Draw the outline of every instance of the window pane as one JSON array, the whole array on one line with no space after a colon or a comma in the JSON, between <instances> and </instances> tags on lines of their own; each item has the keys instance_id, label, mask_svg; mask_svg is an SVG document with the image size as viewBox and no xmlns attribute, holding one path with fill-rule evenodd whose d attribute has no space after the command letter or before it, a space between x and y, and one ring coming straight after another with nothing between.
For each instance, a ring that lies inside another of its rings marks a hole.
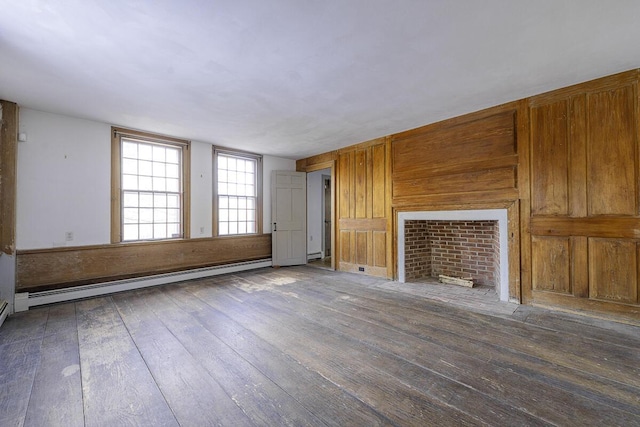
<instances>
[{"instance_id":1,"label":"window pane","mask_svg":"<svg viewBox=\"0 0 640 427\"><path fill-rule=\"evenodd\" d=\"M237 221L238 219L238 211L234 209L235 210L229 210L228 213L229 217L229 221Z\"/></svg>"},{"instance_id":2,"label":"window pane","mask_svg":"<svg viewBox=\"0 0 640 427\"><path fill-rule=\"evenodd\" d=\"M229 234L238 234L238 224L235 222L230 222L229 225Z\"/></svg>"},{"instance_id":3,"label":"window pane","mask_svg":"<svg viewBox=\"0 0 640 427\"><path fill-rule=\"evenodd\" d=\"M141 176L138 178L139 182L139 189L143 191L149 191L153 190L152 185L152 177Z\"/></svg>"},{"instance_id":4,"label":"window pane","mask_svg":"<svg viewBox=\"0 0 640 427\"><path fill-rule=\"evenodd\" d=\"M152 174L152 163L153 162L140 160L138 163L139 170L139 174L142 175L151 176Z\"/></svg>"},{"instance_id":5,"label":"window pane","mask_svg":"<svg viewBox=\"0 0 640 427\"><path fill-rule=\"evenodd\" d=\"M228 184L224 183L220 183L218 187L218 194L223 195L227 195L229 194L228 189Z\"/></svg>"},{"instance_id":6,"label":"window pane","mask_svg":"<svg viewBox=\"0 0 640 427\"><path fill-rule=\"evenodd\" d=\"M138 223L138 209L136 208L124 208L123 211L123 223L125 224Z\"/></svg>"},{"instance_id":7,"label":"window pane","mask_svg":"<svg viewBox=\"0 0 640 427\"><path fill-rule=\"evenodd\" d=\"M137 207L138 205L138 193L130 192L124 192L123 205L123 207Z\"/></svg>"},{"instance_id":8,"label":"window pane","mask_svg":"<svg viewBox=\"0 0 640 427\"><path fill-rule=\"evenodd\" d=\"M179 209L167 209L167 222L172 223L179 223L180 216L179 213Z\"/></svg>"},{"instance_id":9,"label":"window pane","mask_svg":"<svg viewBox=\"0 0 640 427\"><path fill-rule=\"evenodd\" d=\"M166 223L167 221L167 210L163 208L161 209L156 208L155 210L154 208L154 223Z\"/></svg>"},{"instance_id":10,"label":"window pane","mask_svg":"<svg viewBox=\"0 0 640 427\"><path fill-rule=\"evenodd\" d=\"M153 237L156 239L163 239L167 238L167 229L166 224L162 223L163 224L154 224L153 229Z\"/></svg>"},{"instance_id":11,"label":"window pane","mask_svg":"<svg viewBox=\"0 0 640 427\"><path fill-rule=\"evenodd\" d=\"M154 194L154 207L161 207L163 208L167 206L167 198L166 194Z\"/></svg>"},{"instance_id":12,"label":"window pane","mask_svg":"<svg viewBox=\"0 0 640 427\"><path fill-rule=\"evenodd\" d=\"M122 156L126 158L137 158L138 154L138 144L133 142L123 141L122 146Z\"/></svg>"},{"instance_id":13,"label":"window pane","mask_svg":"<svg viewBox=\"0 0 640 427\"><path fill-rule=\"evenodd\" d=\"M166 176L166 172L165 163L153 162L153 176L158 177L162 177Z\"/></svg>"},{"instance_id":14,"label":"window pane","mask_svg":"<svg viewBox=\"0 0 640 427\"><path fill-rule=\"evenodd\" d=\"M167 197L167 207L174 208L179 208L180 206L180 198L178 195L172 194L168 194Z\"/></svg>"},{"instance_id":15,"label":"window pane","mask_svg":"<svg viewBox=\"0 0 640 427\"><path fill-rule=\"evenodd\" d=\"M124 241L137 240L139 239L138 232L138 228L137 224L133 225L129 225L127 224L123 226L123 239Z\"/></svg>"},{"instance_id":16,"label":"window pane","mask_svg":"<svg viewBox=\"0 0 640 427\"><path fill-rule=\"evenodd\" d=\"M227 167L227 157L222 155L218 155L217 162L218 169L226 169Z\"/></svg>"},{"instance_id":17,"label":"window pane","mask_svg":"<svg viewBox=\"0 0 640 427\"><path fill-rule=\"evenodd\" d=\"M152 160L152 148L150 145L146 144L138 144L138 158L142 160Z\"/></svg>"},{"instance_id":18,"label":"window pane","mask_svg":"<svg viewBox=\"0 0 640 427\"><path fill-rule=\"evenodd\" d=\"M149 224L153 223L153 209L147 208L141 208L139 214L139 219L140 223L145 223Z\"/></svg>"},{"instance_id":19,"label":"window pane","mask_svg":"<svg viewBox=\"0 0 640 427\"><path fill-rule=\"evenodd\" d=\"M153 239L153 225L151 224L140 224L139 229L139 239L142 240L146 240Z\"/></svg>"},{"instance_id":20,"label":"window pane","mask_svg":"<svg viewBox=\"0 0 640 427\"><path fill-rule=\"evenodd\" d=\"M137 160L133 159L123 159L122 166L122 172L125 174L134 174L134 175L138 173L138 164Z\"/></svg>"},{"instance_id":21,"label":"window pane","mask_svg":"<svg viewBox=\"0 0 640 427\"><path fill-rule=\"evenodd\" d=\"M178 238L181 237L181 236L179 228L179 224L175 223L171 224L168 224L167 227L168 237L174 238Z\"/></svg>"},{"instance_id":22,"label":"window pane","mask_svg":"<svg viewBox=\"0 0 640 427\"><path fill-rule=\"evenodd\" d=\"M137 190L138 188L138 177L135 175L123 175L122 178L122 188L125 190Z\"/></svg>"},{"instance_id":23,"label":"window pane","mask_svg":"<svg viewBox=\"0 0 640 427\"><path fill-rule=\"evenodd\" d=\"M219 220L221 221L225 221L225 222L229 220L229 213L228 209L219 209Z\"/></svg>"},{"instance_id":24,"label":"window pane","mask_svg":"<svg viewBox=\"0 0 640 427\"><path fill-rule=\"evenodd\" d=\"M224 222L220 222L219 225L219 229L218 234L221 235L228 235L229 233L229 228L228 223Z\"/></svg>"},{"instance_id":25,"label":"window pane","mask_svg":"<svg viewBox=\"0 0 640 427\"><path fill-rule=\"evenodd\" d=\"M153 205L153 193L140 193L140 206L143 207L152 207Z\"/></svg>"},{"instance_id":26,"label":"window pane","mask_svg":"<svg viewBox=\"0 0 640 427\"><path fill-rule=\"evenodd\" d=\"M166 191L166 179L162 177L154 177L153 180L153 190L156 191Z\"/></svg>"},{"instance_id":27,"label":"window pane","mask_svg":"<svg viewBox=\"0 0 640 427\"><path fill-rule=\"evenodd\" d=\"M166 167L166 176L172 178L179 178L179 166L176 164L167 164Z\"/></svg>"},{"instance_id":28,"label":"window pane","mask_svg":"<svg viewBox=\"0 0 640 427\"><path fill-rule=\"evenodd\" d=\"M166 149L167 148L160 146L153 146L153 160L156 162L165 162L166 156L165 157Z\"/></svg>"},{"instance_id":29,"label":"window pane","mask_svg":"<svg viewBox=\"0 0 640 427\"><path fill-rule=\"evenodd\" d=\"M179 164L179 159L180 149L166 148L166 162L168 163Z\"/></svg>"},{"instance_id":30,"label":"window pane","mask_svg":"<svg viewBox=\"0 0 640 427\"><path fill-rule=\"evenodd\" d=\"M218 205L220 209L225 209L229 207L229 204L228 197L220 197L218 198L219 202L219 205Z\"/></svg>"},{"instance_id":31,"label":"window pane","mask_svg":"<svg viewBox=\"0 0 640 427\"><path fill-rule=\"evenodd\" d=\"M247 233L256 233L255 226L255 222L249 222L247 225Z\"/></svg>"},{"instance_id":32,"label":"window pane","mask_svg":"<svg viewBox=\"0 0 640 427\"><path fill-rule=\"evenodd\" d=\"M238 233L241 234L246 234L247 230L246 222L241 222L239 223L238 224Z\"/></svg>"},{"instance_id":33,"label":"window pane","mask_svg":"<svg viewBox=\"0 0 640 427\"><path fill-rule=\"evenodd\" d=\"M179 186L179 179L166 178L166 191L171 192L178 193L180 189Z\"/></svg>"}]
</instances>

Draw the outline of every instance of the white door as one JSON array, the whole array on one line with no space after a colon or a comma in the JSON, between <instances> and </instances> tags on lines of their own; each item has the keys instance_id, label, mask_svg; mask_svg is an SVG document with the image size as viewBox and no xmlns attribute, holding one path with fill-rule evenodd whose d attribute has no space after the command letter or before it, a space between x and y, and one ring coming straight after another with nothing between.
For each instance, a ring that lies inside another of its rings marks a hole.
<instances>
[{"instance_id":1,"label":"white door","mask_svg":"<svg viewBox=\"0 0 640 427\"><path fill-rule=\"evenodd\" d=\"M272 228L272 266L282 266L306 264L307 260L306 252L306 173L287 171L273 171L271 178Z\"/></svg>"}]
</instances>

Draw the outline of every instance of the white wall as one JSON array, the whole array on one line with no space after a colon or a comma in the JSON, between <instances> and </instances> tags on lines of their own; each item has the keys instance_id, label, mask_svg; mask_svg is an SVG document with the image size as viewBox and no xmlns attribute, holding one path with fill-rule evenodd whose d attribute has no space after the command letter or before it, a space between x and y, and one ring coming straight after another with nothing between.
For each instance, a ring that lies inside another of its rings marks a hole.
<instances>
[{"instance_id":1,"label":"white wall","mask_svg":"<svg viewBox=\"0 0 640 427\"><path fill-rule=\"evenodd\" d=\"M213 181L212 171L213 157L212 144L192 141L191 146L191 227L190 234L191 238L212 237Z\"/></svg>"},{"instance_id":2,"label":"white wall","mask_svg":"<svg viewBox=\"0 0 640 427\"><path fill-rule=\"evenodd\" d=\"M19 133L27 133L27 141L18 143L16 244L18 249L34 249L61 246L78 246L110 243L111 147L110 124L21 108ZM191 238L210 237L212 233L212 153L211 144L204 142L192 142L191 165ZM295 160L264 156L263 161L263 220L265 233L271 233L270 175L272 170L295 170ZM66 241L66 232L73 232L73 240Z\"/></svg>"},{"instance_id":3,"label":"white wall","mask_svg":"<svg viewBox=\"0 0 640 427\"><path fill-rule=\"evenodd\" d=\"M27 134L27 142L18 142L16 243L18 249L44 248L67 245L72 246L110 243L110 176L111 158L110 125L102 123L21 108L19 120L19 132ZM65 232L73 232L73 241L65 241Z\"/></svg>"}]
</instances>

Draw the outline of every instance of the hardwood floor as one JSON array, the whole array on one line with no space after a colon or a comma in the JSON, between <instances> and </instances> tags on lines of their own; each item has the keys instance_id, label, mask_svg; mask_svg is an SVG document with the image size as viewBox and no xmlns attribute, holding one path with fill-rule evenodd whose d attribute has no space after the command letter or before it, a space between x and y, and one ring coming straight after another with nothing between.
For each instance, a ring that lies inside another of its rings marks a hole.
<instances>
[{"instance_id":1,"label":"hardwood floor","mask_svg":"<svg viewBox=\"0 0 640 427\"><path fill-rule=\"evenodd\" d=\"M640 327L530 308L511 308L489 315L485 306L479 311L417 295L416 284L401 284L375 278L303 267L258 270L123 293L107 297L44 307L11 316L0 330L0 426L163 425L205 426L286 425L372 426L377 425L519 425L640 425Z\"/></svg>"}]
</instances>

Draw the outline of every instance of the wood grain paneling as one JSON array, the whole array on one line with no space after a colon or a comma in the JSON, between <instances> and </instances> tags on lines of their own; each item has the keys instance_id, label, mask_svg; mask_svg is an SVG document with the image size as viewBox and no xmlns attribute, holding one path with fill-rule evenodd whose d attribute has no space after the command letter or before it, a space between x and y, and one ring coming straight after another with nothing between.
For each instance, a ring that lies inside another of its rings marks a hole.
<instances>
[{"instance_id":1,"label":"wood grain paneling","mask_svg":"<svg viewBox=\"0 0 640 427\"><path fill-rule=\"evenodd\" d=\"M367 162L368 164L367 153L365 150L357 150L354 155L355 167L355 184L354 188L355 208L355 218L367 218L367 183L371 178L368 173Z\"/></svg>"},{"instance_id":2,"label":"wood grain paneling","mask_svg":"<svg viewBox=\"0 0 640 427\"><path fill-rule=\"evenodd\" d=\"M532 264L533 277L532 281L534 289L539 290L556 292L568 294L571 292L570 257L570 243L568 238L535 237L532 239L533 257Z\"/></svg>"},{"instance_id":3,"label":"wood grain paneling","mask_svg":"<svg viewBox=\"0 0 640 427\"><path fill-rule=\"evenodd\" d=\"M337 222L340 252L339 270L386 277L392 277L391 248L390 240L392 236L389 229L391 220L390 213L390 170L389 143L386 137L343 149L338 152L338 206L339 217Z\"/></svg>"},{"instance_id":4,"label":"wood grain paneling","mask_svg":"<svg viewBox=\"0 0 640 427\"><path fill-rule=\"evenodd\" d=\"M487 189L515 189L516 185L515 167L509 167L507 168L473 171L462 173L438 176L424 177L419 177L412 179L393 181L393 194L397 199L414 197L418 197L426 194L430 195L464 193L483 191Z\"/></svg>"},{"instance_id":5,"label":"wood grain paneling","mask_svg":"<svg viewBox=\"0 0 640 427\"><path fill-rule=\"evenodd\" d=\"M588 117L589 129L587 150L588 162L588 205L589 215L637 215L637 155L636 151L637 141L637 125L638 117L635 113L636 103L635 85L628 85L615 90L602 91L588 95Z\"/></svg>"},{"instance_id":6,"label":"wood grain paneling","mask_svg":"<svg viewBox=\"0 0 640 427\"><path fill-rule=\"evenodd\" d=\"M20 251L17 254L17 290L21 292L26 291L36 291L120 279L143 276L250 260L267 258L271 257L271 234L227 238L213 238L127 244L118 244Z\"/></svg>"},{"instance_id":7,"label":"wood grain paneling","mask_svg":"<svg viewBox=\"0 0 640 427\"><path fill-rule=\"evenodd\" d=\"M518 111L523 115L522 103L512 103L469 115L397 134L392 135L392 202L395 207L419 204L425 205L425 210L431 210L432 204L458 202L469 203L474 197L474 192L492 196L489 200L483 197L486 202L498 200L515 200L519 197L517 189L518 145L517 128L519 124Z\"/></svg>"},{"instance_id":8,"label":"wood grain paneling","mask_svg":"<svg viewBox=\"0 0 640 427\"><path fill-rule=\"evenodd\" d=\"M612 239L589 238L589 272L590 296L596 299L635 304L638 302L638 283L637 254L638 250L636 241Z\"/></svg>"},{"instance_id":9,"label":"wood grain paneling","mask_svg":"<svg viewBox=\"0 0 640 427\"><path fill-rule=\"evenodd\" d=\"M615 312L623 309L613 303L638 306L638 254L637 243L640 238L640 217L638 209L638 70L628 72L547 93L530 99L531 131L531 209L528 221L532 248L531 264L533 283L528 291L530 300L540 303L587 309L594 307ZM559 292L547 292L555 279L560 278L564 284ZM559 256L562 260L560 264L568 266L570 275L567 281L567 269L554 264ZM564 242L562 249L541 242ZM570 289L571 300L560 294Z\"/></svg>"},{"instance_id":10,"label":"wood grain paneling","mask_svg":"<svg viewBox=\"0 0 640 427\"><path fill-rule=\"evenodd\" d=\"M568 185L569 144L568 117L568 101L563 100L552 104L533 108L531 112L532 146L532 165L531 169L532 179L536 186L531 202L532 214L551 215L568 215Z\"/></svg>"},{"instance_id":11,"label":"wood grain paneling","mask_svg":"<svg viewBox=\"0 0 640 427\"><path fill-rule=\"evenodd\" d=\"M3 118L0 122L0 251L8 255L12 255L15 251L16 231L16 205L17 183L17 145L18 123L19 119L18 110L18 106L12 102L0 100L1 111L0 118Z\"/></svg>"},{"instance_id":12,"label":"wood grain paneling","mask_svg":"<svg viewBox=\"0 0 640 427\"><path fill-rule=\"evenodd\" d=\"M486 158L496 158L516 154L515 133L515 112L510 110L478 119L444 128L428 126L393 135L393 161L394 171L408 171L428 169L435 165L455 163Z\"/></svg>"},{"instance_id":13,"label":"wood grain paneling","mask_svg":"<svg viewBox=\"0 0 640 427\"><path fill-rule=\"evenodd\" d=\"M372 205L372 218L385 218L387 215L387 199L388 195L386 191L386 183L390 180L387 180L385 175L387 171L386 165L387 159L386 150L386 146L382 144L372 147L372 183L371 187L372 191L372 195L371 199Z\"/></svg>"}]
</instances>

